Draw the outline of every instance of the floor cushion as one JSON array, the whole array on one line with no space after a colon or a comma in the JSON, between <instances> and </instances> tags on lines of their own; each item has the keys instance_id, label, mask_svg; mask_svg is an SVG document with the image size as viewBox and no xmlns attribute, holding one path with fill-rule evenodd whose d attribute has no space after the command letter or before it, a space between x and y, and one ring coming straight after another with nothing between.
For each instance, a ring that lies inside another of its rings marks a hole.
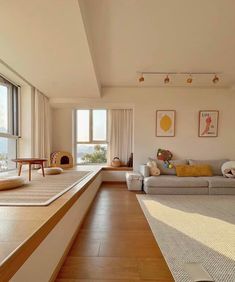
<instances>
[{"instance_id":1,"label":"floor cushion","mask_svg":"<svg viewBox=\"0 0 235 282\"><path fill-rule=\"evenodd\" d=\"M1 178L0 181L0 190L4 190L17 188L23 186L25 183L25 179L22 177L18 176L14 176L14 177Z\"/></svg>"},{"instance_id":2,"label":"floor cushion","mask_svg":"<svg viewBox=\"0 0 235 282\"><path fill-rule=\"evenodd\" d=\"M59 167L50 167L48 168L44 168L44 171L45 175L52 175L61 174L63 171L63 169ZM42 169L40 169L39 168L38 173L42 174Z\"/></svg>"}]
</instances>

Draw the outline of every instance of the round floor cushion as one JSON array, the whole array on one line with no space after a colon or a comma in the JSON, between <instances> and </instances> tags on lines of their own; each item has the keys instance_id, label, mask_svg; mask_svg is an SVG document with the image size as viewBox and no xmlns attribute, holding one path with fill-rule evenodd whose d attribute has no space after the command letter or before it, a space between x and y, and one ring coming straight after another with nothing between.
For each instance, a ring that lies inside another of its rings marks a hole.
<instances>
[{"instance_id":1,"label":"round floor cushion","mask_svg":"<svg viewBox=\"0 0 235 282\"><path fill-rule=\"evenodd\" d=\"M49 168L44 168L44 171L46 175L52 175L61 174L63 171L63 169L59 167L51 167ZM40 169L39 168L38 173L42 174L42 169Z\"/></svg>"},{"instance_id":2,"label":"round floor cushion","mask_svg":"<svg viewBox=\"0 0 235 282\"><path fill-rule=\"evenodd\" d=\"M4 190L17 188L23 186L25 183L25 179L23 177L17 176L13 176L15 177L1 178L0 181L0 190Z\"/></svg>"}]
</instances>

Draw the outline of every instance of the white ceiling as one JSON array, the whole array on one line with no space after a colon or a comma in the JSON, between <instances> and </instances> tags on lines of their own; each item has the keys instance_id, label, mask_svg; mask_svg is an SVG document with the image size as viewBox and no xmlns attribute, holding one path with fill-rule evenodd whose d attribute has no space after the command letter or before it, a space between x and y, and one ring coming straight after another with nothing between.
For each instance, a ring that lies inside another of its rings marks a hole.
<instances>
[{"instance_id":1,"label":"white ceiling","mask_svg":"<svg viewBox=\"0 0 235 282\"><path fill-rule=\"evenodd\" d=\"M100 97L100 85L105 86L164 86L163 76L147 76L144 83L138 84L136 71L158 71L169 72L173 71L206 72L223 72L220 76L220 83L215 87L235 87L235 0L172 0L168 1L162 0L0 0L0 58L23 77L47 95L54 98L93 97ZM200 77L196 76L191 87L214 87L211 76ZM172 76L170 86L186 86L185 76L177 77Z\"/></svg>"},{"instance_id":2,"label":"white ceiling","mask_svg":"<svg viewBox=\"0 0 235 282\"><path fill-rule=\"evenodd\" d=\"M99 83L96 76L92 59L81 14L79 5L77 0L0 0L0 58L12 68L40 90L50 97L100 97Z\"/></svg>"},{"instance_id":3,"label":"white ceiling","mask_svg":"<svg viewBox=\"0 0 235 282\"><path fill-rule=\"evenodd\" d=\"M211 72L222 72L218 86L232 86L235 81L235 0L172 0L168 1L162 0L82 0L84 7L84 13L90 34L99 77L103 86L135 86L139 85L136 78L136 71L160 71L167 72L172 71ZM204 86L209 87L214 86L211 81L212 76L202 77L196 76L192 86ZM163 86L163 77L149 76L141 86ZM180 86L185 85L185 77L173 77L170 86Z\"/></svg>"}]
</instances>

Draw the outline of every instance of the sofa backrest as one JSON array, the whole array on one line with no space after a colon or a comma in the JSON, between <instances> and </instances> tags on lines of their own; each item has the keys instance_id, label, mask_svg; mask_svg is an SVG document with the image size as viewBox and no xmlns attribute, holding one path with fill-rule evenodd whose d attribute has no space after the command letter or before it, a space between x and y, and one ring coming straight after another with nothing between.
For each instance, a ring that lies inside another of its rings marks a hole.
<instances>
[{"instance_id":1,"label":"sofa backrest","mask_svg":"<svg viewBox=\"0 0 235 282\"><path fill-rule=\"evenodd\" d=\"M159 168L162 175L176 175L176 171L175 166L178 165L187 165L188 163L189 162L185 159L179 160L171 160L170 163L172 163L174 167L172 168L168 168L164 167L164 161L159 160L155 159L149 158L150 161L153 161L157 163L157 167Z\"/></svg>"},{"instance_id":2,"label":"sofa backrest","mask_svg":"<svg viewBox=\"0 0 235 282\"><path fill-rule=\"evenodd\" d=\"M188 160L189 164L190 165L194 165L205 164L210 165L211 169L212 169L213 175L217 175L222 176L222 173L221 168L224 163L228 161L228 159L224 159L210 160L196 160L190 159Z\"/></svg>"}]
</instances>

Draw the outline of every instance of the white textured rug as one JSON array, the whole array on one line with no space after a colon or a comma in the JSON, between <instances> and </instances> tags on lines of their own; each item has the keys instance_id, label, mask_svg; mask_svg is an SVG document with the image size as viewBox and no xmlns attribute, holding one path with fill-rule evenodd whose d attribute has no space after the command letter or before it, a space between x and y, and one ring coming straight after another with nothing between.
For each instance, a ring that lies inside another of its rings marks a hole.
<instances>
[{"instance_id":1,"label":"white textured rug","mask_svg":"<svg viewBox=\"0 0 235 282\"><path fill-rule=\"evenodd\" d=\"M137 195L140 204L149 223L156 240L176 281L181 282L193 281L184 269L185 263L194 262L200 263L207 271L216 282L235 282L235 196L180 195Z\"/></svg>"}]
</instances>

